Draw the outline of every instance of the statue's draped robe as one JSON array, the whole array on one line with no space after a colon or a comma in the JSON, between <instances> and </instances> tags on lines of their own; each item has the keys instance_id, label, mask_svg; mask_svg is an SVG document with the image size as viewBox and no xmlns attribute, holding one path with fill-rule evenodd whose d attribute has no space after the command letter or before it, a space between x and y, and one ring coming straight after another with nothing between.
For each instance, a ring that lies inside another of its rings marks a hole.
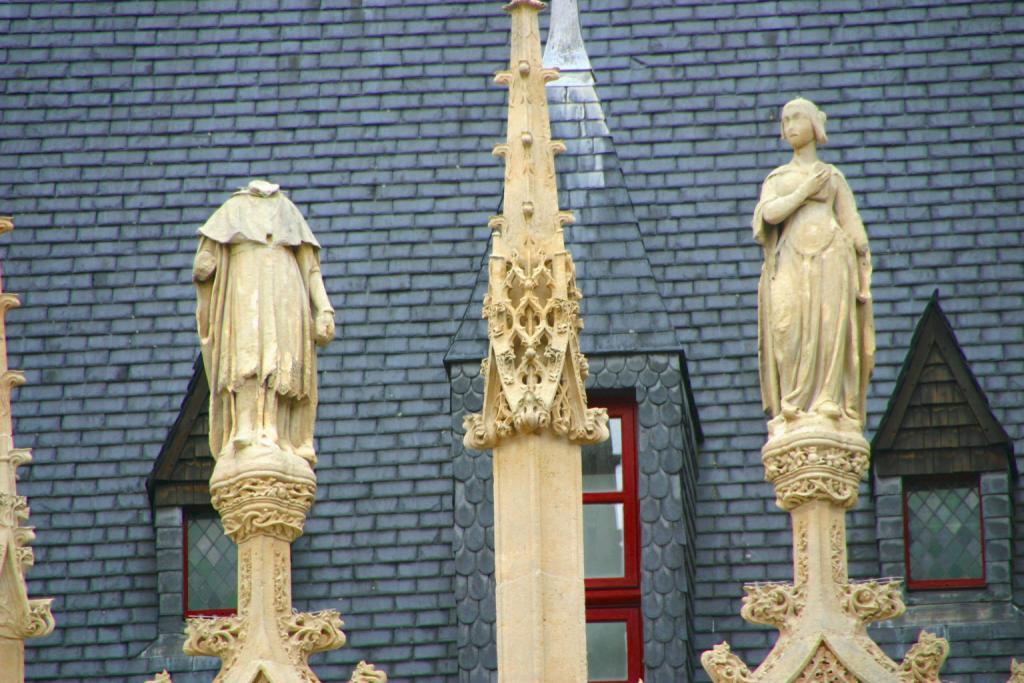
<instances>
[{"instance_id":1,"label":"statue's draped robe","mask_svg":"<svg viewBox=\"0 0 1024 683\"><path fill-rule=\"evenodd\" d=\"M241 191L218 209L201 229L197 255L210 254L217 264L213 277L198 283L197 321L203 357L210 388L210 445L215 458L228 445L234 422L234 394L247 382L255 382L262 391L274 391L278 397L278 436L295 447L311 450L317 399L313 320L309 287L314 274L319 278L319 245L297 208L280 192L266 198Z\"/></svg>"},{"instance_id":2,"label":"statue's draped robe","mask_svg":"<svg viewBox=\"0 0 1024 683\"><path fill-rule=\"evenodd\" d=\"M785 410L812 412L825 401L833 401L846 416L864 420L867 386L874 364L875 351L873 313L870 300L859 302L859 256L867 257L867 237L848 184L840 172L831 165L828 183L779 225L769 224L763 214L765 204L794 191L811 170L790 163L774 170L765 180L753 220L754 237L764 247L765 261L759 284L759 353L763 409L774 418Z\"/></svg>"}]
</instances>

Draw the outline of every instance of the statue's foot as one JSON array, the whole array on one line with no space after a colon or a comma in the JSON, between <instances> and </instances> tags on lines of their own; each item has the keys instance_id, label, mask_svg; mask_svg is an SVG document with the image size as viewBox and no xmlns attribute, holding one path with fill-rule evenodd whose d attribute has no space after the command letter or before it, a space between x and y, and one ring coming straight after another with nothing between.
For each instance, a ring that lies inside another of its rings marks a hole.
<instances>
[{"instance_id":1,"label":"statue's foot","mask_svg":"<svg viewBox=\"0 0 1024 683\"><path fill-rule=\"evenodd\" d=\"M818 404L815 409L815 412L823 416L833 419L837 419L843 414L838 404L831 400L827 400Z\"/></svg>"},{"instance_id":2,"label":"statue's foot","mask_svg":"<svg viewBox=\"0 0 1024 683\"><path fill-rule=\"evenodd\" d=\"M796 419L799 415L799 411L796 407L791 405L787 403L783 403L781 407L781 414L784 419L788 421Z\"/></svg>"},{"instance_id":3,"label":"statue's foot","mask_svg":"<svg viewBox=\"0 0 1024 683\"><path fill-rule=\"evenodd\" d=\"M252 445L254 441L254 435L250 432L243 432L232 437L230 446L233 451L240 451Z\"/></svg>"},{"instance_id":4,"label":"statue's foot","mask_svg":"<svg viewBox=\"0 0 1024 683\"><path fill-rule=\"evenodd\" d=\"M313 448L312 445L306 444L305 445L295 448L294 451L297 455L307 461L311 466L315 466L317 462L317 457Z\"/></svg>"}]
</instances>

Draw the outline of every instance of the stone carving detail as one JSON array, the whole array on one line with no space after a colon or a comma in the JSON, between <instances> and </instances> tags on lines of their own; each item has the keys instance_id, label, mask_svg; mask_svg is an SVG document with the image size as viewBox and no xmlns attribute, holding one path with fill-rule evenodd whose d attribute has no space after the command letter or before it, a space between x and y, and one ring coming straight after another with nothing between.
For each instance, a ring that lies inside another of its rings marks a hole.
<instances>
[{"instance_id":1,"label":"stone carving detail","mask_svg":"<svg viewBox=\"0 0 1024 683\"><path fill-rule=\"evenodd\" d=\"M493 151L507 164L503 215L490 219L494 247L489 262L489 288L483 304L483 317L488 321L489 353L482 367L486 383L483 413L465 416L465 447L478 450L491 448L513 435L550 431L578 444L596 443L608 438L606 410L588 408L584 386L588 368L579 347L581 293L576 285L575 265L565 246L563 229L574 221L572 213L559 210L553 156L566 149L563 143L551 140L550 122L547 116L544 83L558 77L556 70L542 68L530 42L536 35L527 24L532 20L525 15L513 17L514 35L523 26L527 41L515 44L509 70L499 72L495 80L510 87L508 139ZM506 7L512 13L522 9L537 10L544 5L525 0L517 0Z\"/></svg>"},{"instance_id":2,"label":"stone carving detail","mask_svg":"<svg viewBox=\"0 0 1024 683\"><path fill-rule=\"evenodd\" d=\"M753 683L757 680L752 676L748 667L731 650L728 644L723 642L717 645L711 650L704 652L701 657L701 664L710 677L713 683Z\"/></svg>"},{"instance_id":3,"label":"stone carving detail","mask_svg":"<svg viewBox=\"0 0 1024 683\"><path fill-rule=\"evenodd\" d=\"M860 582L852 582L842 585L840 603L845 612L866 624L896 618L904 612L905 606L902 600L901 582L897 580L869 580Z\"/></svg>"},{"instance_id":4,"label":"stone carving detail","mask_svg":"<svg viewBox=\"0 0 1024 683\"><path fill-rule=\"evenodd\" d=\"M949 644L945 639L922 630L916 644L912 646L905 656L900 667L900 683L940 683L939 672L949 653Z\"/></svg>"},{"instance_id":5,"label":"stone carving detail","mask_svg":"<svg viewBox=\"0 0 1024 683\"><path fill-rule=\"evenodd\" d=\"M775 484L778 505L783 509L791 510L808 501L817 499L830 501L845 508L855 506L858 496L859 481L870 465L866 445L858 443L864 439L854 440L829 437L828 432L816 432L807 439L801 440L786 439L770 448L766 445L763 457L766 480Z\"/></svg>"},{"instance_id":6,"label":"stone carving detail","mask_svg":"<svg viewBox=\"0 0 1024 683\"><path fill-rule=\"evenodd\" d=\"M809 556L808 525L805 520L800 520L795 523L794 540L796 575L796 583L801 586L808 581L809 575Z\"/></svg>"},{"instance_id":7,"label":"stone carving detail","mask_svg":"<svg viewBox=\"0 0 1024 683\"><path fill-rule=\"evenodd\" d=\"M349 683L387 683L388 679L386 673L382 671L378 671L373 664L369 664L364 661L360 661L351 676Z\"/></svg>"},{"instance_id":8,"label":"stone carving detail","mask_svg":"<svg viewBox=\"0 0 1024 683\"><path fill-rule=\"evenodd\" d=\"M830 562L832 573L832 579L839 586L846 580L848 572L846 561L846 542L844 525L838 520L834 520L830 529L829 542Z\"/></svg>"},{"instance_id":9,"label":"stone carving detail","mask_svg":"<svg viewBox=\"0 0 1024 683\"><path fill-rule=\"evenodd\" d=\"M29 597L25 577L35 560L33 551L29 545L35 538L34 529L23 524L29 517L28 499L16 493L17 468L31 462L31 451L14 447L11 408L11 392L26 381L22 372L8 369L6 330L6 314L21 303L15 294L3 293L0 285L0 597L0 659L6 666L4 671L15 676L23 669L24 639L46 636L54 630L55 624L51 609L52 599L33 599ZM0 235L14 229L12 218L0 216ZM0 680L15 680L5 676L0 671Z\"/></svg>"},{"instance_id":10,"label":"stone carving detail","mask_svg":"<svg viewBox=\"0 0 1024 683\"><path fill-rule=\"evenodd\" d=\"M170 675L165 668L162 672L155 674L154 678L145 683L173 683L172 679Z\"/></svg>"},{"instance_id":11,"label":"stone carving detail","mask_svg":"<svg viewBox=\"0 0 1024 683\"><path fill-rule=\"evenodd\" d=\"M1008 683L1024 683L1024 662L1019 663L1015 658L1011 662L1011 675L1007 682Z\"/></svg>"},{"instance_id":12,"label":"stone carving detail","mask_svg":"<svg viewBox=\"0 0 1024 683\"><path fill-rule=\"evenodd\" d=\"M759 344L761 392L768 419L768 438L761 451L766 480L774 485L777 505L791 513L793 528L794 583L746 585L741 614L749 622L775 626L781 634L762 666L750 673L724 643L703 654L702 663L714 682L740 680L756 683L831 681L839 683L935 683L949 647L945 640L924 632L901 666L892 661L867 635L866 624L898 617L904 610L899 580L848 581L845 513L856 504L860 482L870 464L870 448L863 435L866 392L875 354L870 288L871 266L867 238L847 182L835 168L817 161L816 144L825 141L824 115L809 101L797 99L784 106L781 133L795 148L792 162L773 171L765 181L753 221L755 239L764 246L765 261L759 285Z\"/></svg>"},{"instance_id":13,"label":"stone carving detail","mask_svg":"<svg viewBox=\"0 0 1024 683\"><path fill-rule=\"evenodd\" d=\"M338 612L333 609L312 613L294 613L281 617L279 621L281 632L290 644L295 663L305 666L305 660L311 654L338 648L345 644L346 638L342 630L344 624Z\"/></svg>"},{"instance_id":14,"label":"stone carving detail","mask_svg":"<svg viewBox=\"0 0 1024 683\"><path fill-rule=\"evenodd\" d=\"M315 498L316 484L306 481L289 481L274 475L262 475L242 478L228 483L211 485L211 497L213 505L221 515L226 534L238 543L256 533L260 533L291 542L302 533L306 515L311 507Z\"/></svg>"},{"instance_id":15,"label":"stone carving detail","mask_svg":"<svg viewBox=\"0 0 1024 683\"><path fill-rule=\"evenodd\" d=\"M845 666L823 642L819 646L814 655L797 678L793 679L793 683L816 683L820 682L837 683L860 683L860 679L850 672Z\"/></svg>"},{"instance_id":16,"label":"stone carving detail","mask_svg":"<svg viewBox=\"0 0 1024 683\"><path fill-rule=\"evenodd\" d=\"M189 618L186 623L186 641L183 647L185 653L192 656L212 656L221 658L223 668L230 668L235 662L239 649L239 642L243 639L246 629L245 615L238 614L233 616L217 617L199 617Z\"/></svg>"},{"instance_id":17,"label":"stone carving detail","mask_svg":"<svg viewBox=\"0 0 1024 683\"><path fill-rule=\"evenodd\" d=\"M743 599L741 614L748 622L773 626L781 631L801 611L806 602L806 596L801 587L788 583L770 583L748 584L743 587L747 594Z\"/></svg>"}]
</instances>

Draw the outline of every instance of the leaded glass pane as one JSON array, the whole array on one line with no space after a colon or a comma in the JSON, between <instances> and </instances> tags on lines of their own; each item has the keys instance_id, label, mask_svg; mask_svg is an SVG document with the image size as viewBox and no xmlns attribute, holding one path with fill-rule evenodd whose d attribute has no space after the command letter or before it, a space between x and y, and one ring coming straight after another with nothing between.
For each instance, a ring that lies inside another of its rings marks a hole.
<instances>
[{"instance_id":1,"label":"leaded glass pane","mask_svg":"<svg viewBox=\"0 0 1024 683\"><path fill-rule=\"evenodd\" d=\"M588 681L622 681L627 679L628 675L627 623L621 622L591 622L586 624L588 675Z\"/></svg>"},{"instance_id":2,"label":"leaded glass pane","mask_svg":"<svg viewBox=\"0 0 1024 683\"><path fill-rule=\"evenodd\" d=\"M907 508L910 543L910 577L916 581L964 580L983 579L981 512L979 492L975 482L937 484L926 488L912 488L907 491Z\"/></svg>"},{"instance_id":3,"label":"leaded glass pane","mask_svg":"<svg viewBox=\"0 0 1024 683\"><path fill-rule=\"evenodd\" d=\"M610 417L609 422L610 438L602 443L585 446L582 450L583 490L586 493L599 492L616 492L622 490L622 419L618 417Z\"/></svg>"},{"instance_id":4,"label":"leaded glass pane","mask_svg":"<svg viewBox=\"0 0 1024 683\"><path fill-rule=\"evenodd\" d=\"M188 585L188 601L187 610L191 612L228 609L236 609L236 591L237 553L235 544L224 534L219 517L211 511L189 511L187 515Z\"/></svg>"},{"instance_id":5,"label":"leaded glass pane","mask_svg":"<svg viewBox=\"0 0 1024 683\"><path fill-rule=\"evenodd\" d=\"M584 516L584 570L585 578L611 578L624 576L624 535L623 506L620 502L613 504L585 504L583 512Z\"/></svg>"}]
</instances>

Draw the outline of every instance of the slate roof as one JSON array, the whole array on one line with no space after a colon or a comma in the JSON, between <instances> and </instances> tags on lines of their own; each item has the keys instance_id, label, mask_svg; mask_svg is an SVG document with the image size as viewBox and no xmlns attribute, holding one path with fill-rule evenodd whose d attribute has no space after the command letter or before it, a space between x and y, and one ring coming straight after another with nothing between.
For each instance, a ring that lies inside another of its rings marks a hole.
<instances>
[{"instance_id":1,"label":"slate roof","mask_svg":"<svg viewBox=\"0 0 1024 683\"><path fill-rule=\"evenodd\" d=\"M2 239L7 290L22 293L24 306L10 314L11 367L25 369L30 383L15 393L16 442L36 450L18 488L31 499L37 562L29 576L32 596L56 596L57 632L28 646L31 679L115 680L152 672L149 662L133 658L157 636L153 530L144 482L177 414L197 353L189 272L195 230L234 188L266 176L288 188L324 246L323 268L342 334L321 359L320 490L307 533L296 545L298 608L338 607L345 615L351 646L316 661L324 677L342 679L360 656L384 663L395 679L439 679L454 670L450 621L451 498L449 389L442 362L461 319L480 305L473 290L501 192L501 169L489 149L503 138L505 92L489 81L507 59L507 19L496 3L371 0L318 4L288 0L152 0L11 3L0 6L0 214L13 215L18 229ZM1009 2L679 2L675 0L583 1L584 33L624 184L652 274L687 357L703 431L698 494L697 650L726 638L753 664L775 635L738 617L741 581L789 577L787 518L773 507L757 453L764 436L757 389L754 296L760 257L747 226L761 179L788 156L775 130L780 106L796 93L816 100L829 115L831 142L820 155L841 168L852 186L873 242L879 357L869 408L874 426L882 413L923 303L937 286L968 362L1020 454L1024 431L1024 148L1024 4ZM876 575L878 562L867 486L850 520L851 568L858 577ZM954 671L1005 671L1013 644L979 633L986 647L953 646ZM569 196L582 226L630 226L633 219L591 216ZM600 298L586 291L584 340L589 345L601 312L586 307ZM1024 523L1024 495L1017 491L1017 529Z\"/></svg>"}]
</instances>

